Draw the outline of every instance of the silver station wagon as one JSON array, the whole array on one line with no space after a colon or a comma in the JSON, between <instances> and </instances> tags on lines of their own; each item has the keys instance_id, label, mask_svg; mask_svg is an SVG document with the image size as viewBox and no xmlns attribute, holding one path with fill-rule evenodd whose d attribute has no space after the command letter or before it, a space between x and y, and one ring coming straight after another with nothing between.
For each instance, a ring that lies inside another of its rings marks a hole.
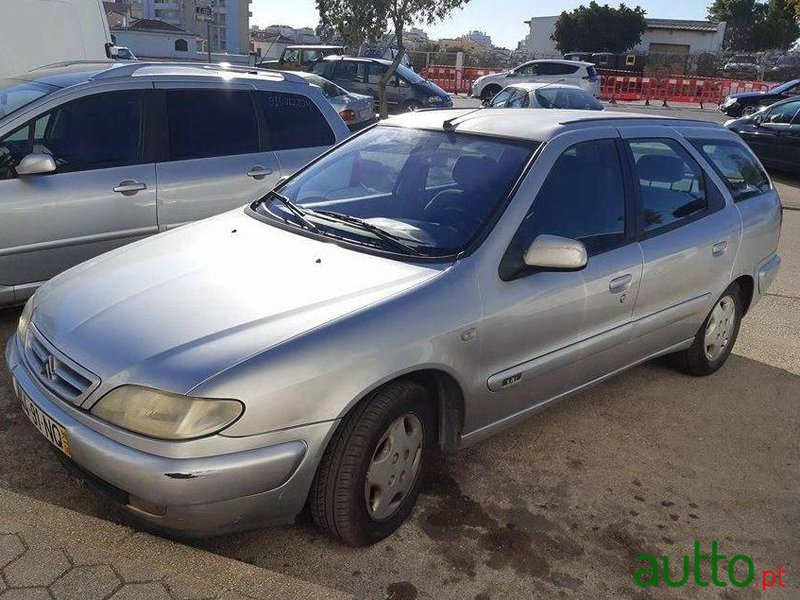
<instances>
[{"instance_id":1,"label":"silver station wagon","mask_svg":"<svg viewBox=\"0 0 800 600\"><path fill-rule=\"evenodd\" d=\"M674 353L676 365L692 376L708 375L721 367L732 351L742 318L768 289L777 272L781 209L778 194L756 158L735 134L713 124L619 114L524 110L420 111L371 127L328 152L251 205L132 244L86 262L46 283L27 304L5 354L23 409L68 465L131 512L162 528L199 536L291 520L307 504L319 527L351 545L372 544L393 532L410 515L435 446L449 452L473 444L574 392L654 357Z\"/></svg>"}]
</instances>

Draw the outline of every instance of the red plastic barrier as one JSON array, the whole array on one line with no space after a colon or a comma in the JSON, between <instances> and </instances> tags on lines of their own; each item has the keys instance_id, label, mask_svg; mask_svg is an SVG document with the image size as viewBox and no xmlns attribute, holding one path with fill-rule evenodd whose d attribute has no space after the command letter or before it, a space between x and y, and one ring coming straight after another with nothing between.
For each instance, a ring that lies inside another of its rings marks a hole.
<instances>
[{"instance_id":1,"label":"red plastic barrier","mask_svg":"<svg viewBox=\"0 0 800 600\"><path fill-rule=\"evenodd\" d=\"M654 77L611 75L606 75L601 77L601 99L612 102L633 101L657 101L665 105L669 102L699 103L701 107L705 104L718 104L728 95L742 92L767 90L772 84L762 82L700 77ZM449 93L469 93L475 80L479 77L500 72L497 68L458 68L450 66L432 65L422 71L423 76Z\"/></svg>"}]
</instances>

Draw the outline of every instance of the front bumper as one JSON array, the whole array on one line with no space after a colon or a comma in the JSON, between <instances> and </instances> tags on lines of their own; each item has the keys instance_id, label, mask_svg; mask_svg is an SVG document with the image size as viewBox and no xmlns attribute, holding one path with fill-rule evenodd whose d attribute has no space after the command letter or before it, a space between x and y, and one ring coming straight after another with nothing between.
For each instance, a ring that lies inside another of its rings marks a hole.
<instances>
[{"instance_id":1,"label":"front bumper","mask_svg":"<svg viewBox=\"0 0 800 600\"><path fill-rule=\"evenodd\" d=\"M216 452L210 455L207 450L199 456L161 456L135 449L96 431L90 425L94 418L87 412L63 402L38 384L21 357L21 351L16 333L7 344L5 358L12 375L16 394L24 393L46 414L65 428L69 439L70 459L63 457L88 484L139 517L161 528L186 535L207 536L271 524L291 522L303 507L319 461L336 422L320 423L257 437L258 446L240 450L253 444L254 438L231 438L220 435L214 436ZM175 442L176 455L186 455L186 442Z\"/></svg>"}]
</instances>

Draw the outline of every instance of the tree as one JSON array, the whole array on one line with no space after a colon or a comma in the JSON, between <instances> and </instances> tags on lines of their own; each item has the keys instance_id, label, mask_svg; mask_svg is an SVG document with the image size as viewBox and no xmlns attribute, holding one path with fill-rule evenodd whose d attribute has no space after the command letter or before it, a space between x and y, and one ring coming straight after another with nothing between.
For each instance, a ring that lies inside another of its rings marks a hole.
<instances>
[{"instance_id":1,"label":"tree","mask_svg":"<svg viewBox=\"0 0 800 600\"><path fill-rule=\"evenodd\" d=\"M616 9L606 4L602 6L593 1L587 6L581 6L569 12L563 11L557 21L551 38L562 53L574 51L611 52L618 53L626 51L639 43L642 35L646 29L645 10L638 6L633 9L621 3Z\"/></svg>"},{"instance_id":2,"label":"tree","mask_svg":"<svg viewBox=\"0 0 800 600\"><path fill-rule=\"evenodd\" d=\"M725 49L735 51L756 51L768 49L787 49L800 34L800 27L797 20L800 15L800 0L770 0L766 2L754 0L715 0L708 10L708 16L710 20L727 22L724 44Z\"/></svg>"},{"instance_id":3,"label":"tree","mask_svg":"<svg viewBox=\"0 0 800 600\"><path fill-rule=\"evenodd\" d=\"M398 51L390 66L383 74L379 82L380 117L385 119L388 115L386 87L393 77L405 54L403 35L406 26L418 22L432 24L447 17L454 10L466 4L468 0L317 0L317 6L322 21L331 24L345 36L341 26L348 27L355 37L356 30L363 40L378 40L388 24Z\"/></svg>"}]
</instances>

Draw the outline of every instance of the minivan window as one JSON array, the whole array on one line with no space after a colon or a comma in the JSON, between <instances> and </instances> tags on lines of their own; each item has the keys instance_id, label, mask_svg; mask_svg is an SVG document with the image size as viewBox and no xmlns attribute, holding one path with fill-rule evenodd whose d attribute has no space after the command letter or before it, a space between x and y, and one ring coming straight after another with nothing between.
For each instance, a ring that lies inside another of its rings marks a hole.
<instances>
[{"instance_id":1,"label":"minivan window","mask_svg":"<svg viewBox=\"0 0 800 600\"><path fill-rule=\"evenodd\" d=\"M299 207L323 235L346 239L361 245L386 249L386 240L366 228L377 228L411 249L408 253L431 257L452 256L466 248L488 224L503 200L512 188L535 148L535 144L449 132L380 126L365 132L311 165L277 189L278 193ZM282 222L293 220L291 212L269 195L255 206L260 213ZM366 227L351 223L354 218L366 223Z\"/></svg>"},{"instance_id":2,"label":"minivan window","mask_svg":"<svg viewBox=\"0 0 800 600\"><path fill-rule=\"evenodd\" d=\"M270 141L272 150L282 150L328 146L335 144L335 136L325 117L311 99L303 95L280 92L257 91L258 104L267 125L267 134Z\"/></svg>"},{"instance_id":3,"label":"minivan window","mask_svg":"<svg viewBox=\"0 0 800 600\"><path fill-rule=\"evenodd\" d=\"M672 140L646 139L627 142L635 163L635 179L641 201L641 209L640 220L642 229L647 232L659 229L700 214L708 209L705 180L702 170L690 155L678 144Z\"/></svg>"},{"instance_id":4,"label":"minivan window","mask_svg":"<svg viewBox=\"0 0 800 600\"><path fill-rule=\"evenodd\" d=\"M690 140L698 151L702 153L725 183L732 195L735 203L765 193L770 190L769 178L752 154L743 144L726 140L696 140Z\"/></svg>"},{"instance_id":5,"label":"minivan window","mask_svg":"<svg viewBox=\"0 0 800 600\"><path fill-rule=\"evenodd\" d=\"M26 154L33 152L49 153L54 157L57 167L57 173L63 173L125 166L143 162L143 103L144 93L139 91L118 91L84 97L62 105L30 121L0 140L0 179L14 177L13 169Z\"/></svg>"},{"instance_id":6,"label":"minivan window","mask_svg":"<svg viewBox=\"0 0 800 600\"><path fill-rule=\"evenodd\" d=\"M259 152L258 124L249 92L220 90L182 89L165 91L166 102L169 160L174 161L243 154Z\"/></svg>"},{"instance_id":7,"label":"minivan window","mask_svg":"<svg viewBox=\"0 0 800 600\"><path fill-rule=\"evenodd\" d=\"M576 73L580 67L579 65L575 65L550 62L538 63L537 70L537 74L542 75L568 75Z\"/></svg>"},{"instance_id":8,"label":"minivan window","mask_svg":"<svg viewBox=\"0 0 800 600\"><path fill-rule=\"evenodd\" d=\"M0 119L1 119L58 90L58 87L36 82L28 82L12 79L0 79Z\"/></svg>"},{"instance_id":9,"label":"minivan window","mask_svg":"<svg viewBox=\"0 0 800 600\"><path fill-rule=\"evenodd\" d=\"M556 161L544 182L512 243L510 254L516 257L521 257L530 243L539 235L546 234L559 236L583 242L589 254L594 255L613 249L625 242L625 196L624 181L618 152L614 140L604 139L585 142L570 147Z\"/></svg>"}]
</instances>

